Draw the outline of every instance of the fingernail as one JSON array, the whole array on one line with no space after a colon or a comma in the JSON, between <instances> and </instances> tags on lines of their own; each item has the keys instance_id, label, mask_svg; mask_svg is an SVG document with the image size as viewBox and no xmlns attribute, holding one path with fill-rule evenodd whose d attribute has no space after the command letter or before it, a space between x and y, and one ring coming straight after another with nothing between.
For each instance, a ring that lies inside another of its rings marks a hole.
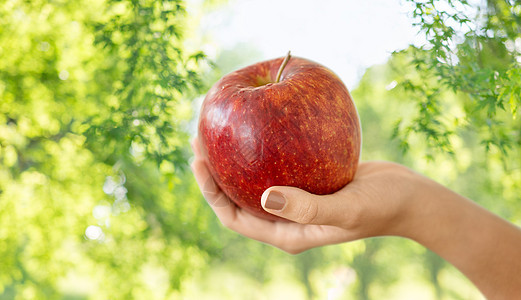
<instances>
[{"instance_id":1,"label":"fingernail","mask_svg":"<svg viewBox=\"0 0 521 300\"><path fill-rule=\"evenodd\" d=\"M280 210L285 206L286 200L282 193L275 191L270 191L265 203L265 208L273 210Z\"/></svg>"}]
</instances>

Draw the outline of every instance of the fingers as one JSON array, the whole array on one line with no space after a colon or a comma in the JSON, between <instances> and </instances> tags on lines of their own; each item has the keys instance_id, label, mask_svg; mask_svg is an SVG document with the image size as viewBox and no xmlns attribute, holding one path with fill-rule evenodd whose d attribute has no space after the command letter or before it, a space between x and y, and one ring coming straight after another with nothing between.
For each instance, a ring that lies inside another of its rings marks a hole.
<instances>
[{"instance_id":1,"label":"fingers","mask_svg":"<svg viewBox=\"0 0 521 300\"><path fill-rule=\"evenodd\" d=\"M345 203L341 203L341 198L335 195L320 196L312 194L298 188L281 186L276 186L268 189L262 194L261 203L265 210L273 214L301 224L334 225L339 225L341 218L345 216L343 209L345 209Z\"/></svg>"},{"instance_id":2,"label":"fingers","mask_svg":"<svg viewBox=\"0 0 521 300\"><path fill-rule=\"evenodd\" d=\"M269 242L269 236L271 222L260 219L253 216L237 207L220 189L211 175L206 162L202 158L199 144L196 138L191 143L195 154L195 159L191 166L193 172L196 180L204 197L211 207L223 225L228 228L255 239L265 242Z\"/></svg>"},{"instance_id":3,"label":"fingers","mask_svg":"<svg viewBox=\"0 0 521 300\"><path fill-rule=\"evenodd\" d=\"M227 196L223 193L213 179L207 167L205 162L201 159L195 159L191 166L193 172L196 180L204 197L207 201L212 207L226 207L231 205L230 201Z\"/></svg>"},{"instance_id":4,"label":"fingers","mask_svg":"<svg viewBox=\"0 0 521 300\"><path fill-rule=\"evenodd\" d=\"M195 159L191 165L192 170L197 183L204 197L221 221L231 219L235 219L235 206L229 199L220 189L214 180L207 166L206 161L202 158L199 144L196 137L191 144L195 155Z\"/></svg>"},{"instance_id":5,"label":"fingers","mask_svg":"<svg viewBox=\"0 0 521 300\"><path fill-rule=\"evenodd\" d=\"M282 240L281 237L275 237L276 233L281 236L282 232L275 230L275 223L258 218L237 207L229 199L219 188L213 179L204 161L198 157L196 152L196 158L191 166L195 177L203 195L213 210L220 221L224 226L241 234L256 240L267 243L272 244L274 240Z\"/></svg>"}]
</instances>

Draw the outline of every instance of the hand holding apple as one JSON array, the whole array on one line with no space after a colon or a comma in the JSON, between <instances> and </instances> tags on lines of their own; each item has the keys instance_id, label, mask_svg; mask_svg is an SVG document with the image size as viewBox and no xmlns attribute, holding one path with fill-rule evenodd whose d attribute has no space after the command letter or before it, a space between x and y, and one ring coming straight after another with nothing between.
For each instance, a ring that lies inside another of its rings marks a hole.
<instances>
[{"instance_id":1,"label":"hand holding apple","mask_svg":"<svg viewBox=\"0 0 521 300\"><path fill-rule=\"evenodd\" d=\"M237 206L219 187L215 182L208 167L208 161L203 156L200 141L197 137L192 143L195 158L191 166L197 182L205 198L223 225L245 236L277 247L287 252L295 254L314 247L351 241L372 236L400 234L410 220L407 214L412 211L410 203L417 190L422 186L421 176L400 165L386 162L365 162L360 164L354 180L335 193L328 195L315 195L294 187L276 186L268 188L262 195L262 206L271 213L284 218L274 221L261 218ZM281 210L266 208L267 204L274 192L283 196L285 202ZM285 222L280 220L290 220L294 222Z\"/></svg>"},{"instance_id":2,"label":"hand holding apple","mask_svg":"<svg viewBox=\"0 0 521 300\"><path fill-rule=\"evenodd\" d=\"M211 88L204 101L199 121L199 136L202 148L202 154L208 161L208 167L219 188L238 206L259 217L274 220L278 218L266 212L261 206L261 194L271 186L293 186L315 194L325 195L336 192L353 179L358 165L361 143L360 124L355 106L346 87L336 75L324 66L302 58L291 57L288 53L288 57L261 62L226 75Z\"/></svg>"}]
</instances>

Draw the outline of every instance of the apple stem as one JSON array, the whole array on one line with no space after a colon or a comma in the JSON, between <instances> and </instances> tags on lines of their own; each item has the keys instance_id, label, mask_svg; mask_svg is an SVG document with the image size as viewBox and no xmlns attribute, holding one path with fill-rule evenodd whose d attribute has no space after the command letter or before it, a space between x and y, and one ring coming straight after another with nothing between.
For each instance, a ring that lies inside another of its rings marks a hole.
<instances>
[{"instance_id":1,"label":"apple stem","mask_svg":"<svg viewBox=\"0 0 521 300\"><path fill-rule=\"evenodd\" d=\"M287 64L289 60L291 57L291 51L288 51L287 55L283 61L280 66L277 74L275 83L278 83L280 80L281 75L283 70Z\"/></svg>"}]
</instances>

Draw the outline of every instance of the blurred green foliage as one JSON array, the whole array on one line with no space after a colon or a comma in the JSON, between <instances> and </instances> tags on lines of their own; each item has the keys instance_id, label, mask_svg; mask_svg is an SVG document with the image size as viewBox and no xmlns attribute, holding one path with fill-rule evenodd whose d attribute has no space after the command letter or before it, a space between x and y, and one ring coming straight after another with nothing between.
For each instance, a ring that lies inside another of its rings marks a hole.
<instances>
[{"instance_id":1,"label":"blurred green foliage","mask_svg":"<svg viewBox=\"0 0 521 300\"><path fill-rule=\"evenodd\" d=\"M190 155L188 142L194 107L192 101L220 76L242 64L242 57L259 55L251 48L246 55L242 47L221 52L215 62L209 63L202 52L186 50L189 18L182 0L103 0L85 1L8 0L0 2L0 299L323 299L407 299L476 299L481 296L463 276L434 254L408 240L381 238L316 249L294 256L224 230L202 198L190 172L185 171ZM363 159L389 159L406 164L482 204L490 210L520 225L521 168L519 107L520 103L520 5L512 1L490 1L476 12L464 1L410 1L419 27L427 38L427 46L414 46L394 54L386 65L370 67L353 93L359 110L364 134ZM208 10L222 1L207 1Z\"/></svg>"},{"instance_id":2,"label":"blurred green foliage","mask_svg":"<svg viewBox=\"0 0 521 300\"><path fill-rule=\"evenodd\" d=\"M427 43L420 47L413 47L402 51L411 57L411 64L415 70L396 79L399 87L406 90L410 100L417 105L416 113L406 120L401 120L395 125L396 135L406 150L409 145L408 141L409 135L420 135L432 147L452 154L451 137L460 135L459 130L470 130L478 135L480 143L489 151L501 151L505 163L510 160L509 156L519 157L519 146L521 142L520 126L518 109L521 105L521 2L506 0L489 0L476 3L464 0L428 1L406 0L413 5L412 15L417 21L416 25L425 36ZM459 110L458 114L447 114L447 105ZM447 98L445 92L454 92L458 97Z\"/></svg>"},{"instance_id":3,"label":"blurred green foliage","mask_svg":"<svg viewBox=\"0 0 521 300\"><path fill-rule=\"evenodd\" d=\"M205 58L201 52L190 53L184 52L183 27L186 15L182 1L19 1L13 0L0 3L0 237L0 294L6 299L51 299L79 293L96 298L163 298L178 292L184 277L201 267L209 254L221 247L208 227L208 216L199 201L183 201L187 194L198 194L188 174L181 172L189 156L187 148L188 135L183 128L191 117L190 95L201 92L202 84L198 74L200 64Z\"/></svg>"}]
</instances>

